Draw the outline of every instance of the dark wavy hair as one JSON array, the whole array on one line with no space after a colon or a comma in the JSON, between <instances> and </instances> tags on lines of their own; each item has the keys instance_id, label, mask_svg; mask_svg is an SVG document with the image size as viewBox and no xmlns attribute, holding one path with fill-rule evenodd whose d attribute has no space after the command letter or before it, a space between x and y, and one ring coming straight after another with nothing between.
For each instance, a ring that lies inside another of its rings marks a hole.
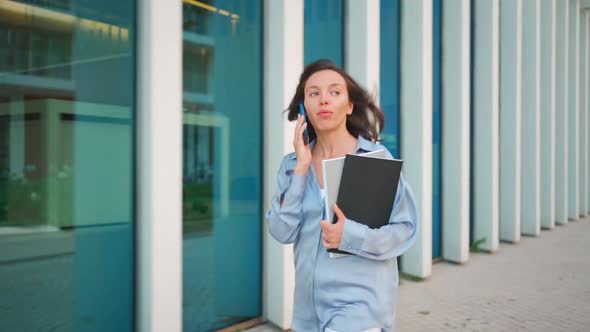
<instances>
[{"instance_id":1,"label":"dark wavy hair","mask_svg":"<svg viewBox=\"0 0 590 332\"><path fill-rule=\"evenodd\" d=\"M310 76L317 72L325 70L331 70L336 72L342 76L345 80L349 97L349 101L354 104L352 114L348 115L346 121L346 127L349 133L358 138L359 135L374 142L379 141L379 133L383 130L384 124L384 114L381 110L375 103L373 97L362 87L347 73L330 60L326 59L321 59L307 65L301 75L299 81L296 91L286 111L290 121L296 120L299 113L299 104L304 102L304 91L305 85ZM307 128L310 141L316 139L317 135L310 121L308 123Z\"/></svg>"}]
</instances>

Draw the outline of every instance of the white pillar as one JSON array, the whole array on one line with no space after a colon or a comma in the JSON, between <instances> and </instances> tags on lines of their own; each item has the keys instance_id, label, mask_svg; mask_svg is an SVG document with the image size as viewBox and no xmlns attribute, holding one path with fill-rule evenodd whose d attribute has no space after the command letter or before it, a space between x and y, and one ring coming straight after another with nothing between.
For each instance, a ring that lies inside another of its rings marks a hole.
<instances>
[{"instance_id":1,"label":"white pillar","mask_svg":"<svg viewBox=\"0 0 590 332\"><path fill-rule=\"evenodd\" d=\"M578 216L585 217L588 211L587 188L587 176L588 148L587 141L588 129L585 125L587 122L587 114L585 106L585 101L587 88L585 76L588 56L587 49L587 43L588 24L585 10L580 10L579 27L579 69L578 80L579 84L578 95L579 129L579 136L578 140L579 148L579 179L578 184L579 188L579 197Z\"/></svg>"},{"instance_id":2,"label":"white pillar","mask_svg":"<svg viewBox=\"0 0 590 332\"><path fill-rule=\"evenodd\" d=\"M521 154L522 80L522 17L523 7L522 0L500 0L500 64L500 162L500 200L499 205L500 209L499 232L500 241L519 242L521 233Z\"/></svg>"},{"instance_id":3,"label":"white pillar","mask_svg":"<svg viewBox=\"0 0 590 332\"><path fill-rule=\"evenodd\" d=\"M348 73L360 84L367 88L370 93L376 96L376 101L379 102L380 60L380 1L352 0L346 2L346 13L354 13L354 15L346 15L346 39L345 67Z\"/></svg>"},{"instance_id":4,"label":"white pillar","mask_svg":"<svg viewBox=\"0 0 590 332\"><path fill-rule=\"evenodd\" d=\"M442 11L443 15L442 40L443 46L442 63L442 110L442 180L445 185L442 188L442 253L443 259L459 263L467 262L469 255L469 201L470 119L470 0L444 0Z\"/></svg>"},{"instance_id":5,"label":"white pillar","mask_svg":"<svg viewBox=\"0 0 590 332\"><path fill-rule=\"evenodd\" d=\"M471 194L473 198L473 241L484 240L480 246L481 249L492 252L498 249L499 241L499 119L499 1L495 0L474 2L474 32L473 83L473 131L472 141L474 145L472 158L473 162L473 190Z\"/></svg>"},{"instance_id":6,"label":"white pillar","mask_svg":"<svg viewBox=\"0 0 590 332\"><path fill-rule=\"evenodd\" d=\"M568 33L569 9L568 2L564 1L556 0L556 86L555 131L556 135L555 142L555 222L558 224L567 224L568 190L568 178L567 174L568 170L567 164L568 158L567 138L568 126L568 97Z\"/></svg>"},{"instance_id":7,"label":"white pillar","mask_svg":"<svg viewBox=\"0 0 590 332\"><path fill-rule=\"evenodd\" d=\"M401 89L400 93L401 105L401 155L404 160L404 173L414 192L421 224L420 231L416 242L410 250L403 255L401 262L401 270L408 274L420 277L426 277L431 274L432 258L432 0L403 0L401 4L401 44L400 48L401 62Z\"/></svg>"},{"instance_id":8,"label":"white pillar","mask_svg":"<svg viewBox=\"0 0 590 332\"><path fill-rule=\"evenodd\" d=\"M553 228L555 224L555 114L555 108L556 86L555 82L556 56L556 0L543 0L541 4L541 105L541 187L541 227L549 229Z\"/></svg>"},{"instance_id":9,"label":"white pillar","mask_svg":"<svg viewBox=\"0 0 590 332\"><path fill-rule=\"evenodd\" d=\"M137 196L137 272L138 284L136 301L138 308L137 329L141 331L161 331L182 332L182 212L181 208L182 194L182 3L163 0L142 0L138 2L137 85L138 96L137 111L138 173Z\"/></svg>"},{"instance_id":10,"label":"white pillar","mask_svg":"<svg viewBox=\"0 0 590 332\"><path fill-rule=\"evenodd\" d=\"M586 33L586 56L584 61L586 61L585 84L584 96L585 96L584 106L584 110L587 119L586 126L587 133L586 134L586 148L585 150L587 163L586 164L586 180L585 187L586 185L587 208L586 213L590 214L590 142L590 133L587 132L590 130L590 79L590 7L585 7ZM586 5L590 6L590 1L586 1Z\"/></svg>"},{"instance_id":11,"label":"white pillar","mask_svg":"<svg viewBox=\"0 0 590 332\"><path fill-rule=\"evenodd\" d=\"M264 172L264 211L268 211L272 196L276 190L277 174L283 155L292 151L292 142L294 123L288 122L286 115L282 112L288 105L295 92L299 77L303 69L303 27L303 0L265 0L264 33L265 37L264 103L264 142L264 158L266 165ZM289 328L291 324L294 295L294 266L292 245L283 245L274 240L269 234L266 222L263 221L263 314L266 319L283 329Z\"/></svg>"},{"instance_id":12,"label":"white pillar","mask_svg":"<svg viewBox=\"0 0 590 332\"><path fill-rule=\"evenodd\" d=\"M568 219L573 220L577 220L579 216L578 205L579 205L578 184L579 167L578 144L579 119L578 112L578 85L579 69L578 65L579 59L579 0L568 0L569 4L568 9L570 17L568 28L569 51L568 82L568 106L567 110L568 114L568 186Z\"/></svg>"},{"instance_id":13,"label":"white pillar","mask_svg":"<svg viewBox=\"0 0 590 332\"><path fill-rule=\"evenodd\" d=\"M522 204L521 215L521 230L523 234L537 236L540 232L540 0L523 0L523 36L522 40L523 54L523 69L522 104L522 166L521 177L522 193L521 200Z\"/></svg>"}]
</instances>

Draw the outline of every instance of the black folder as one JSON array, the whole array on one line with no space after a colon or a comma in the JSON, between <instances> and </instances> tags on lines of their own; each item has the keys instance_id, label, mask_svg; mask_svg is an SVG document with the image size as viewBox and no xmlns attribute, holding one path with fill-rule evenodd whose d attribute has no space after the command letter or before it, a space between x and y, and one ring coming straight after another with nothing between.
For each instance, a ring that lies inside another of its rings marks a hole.
<instances>
[{"instance_id":1,"label":"black folder","mask_svg":"<svg viewBox=\"0 0 590 332\"><path fill-rule=\"evenodd\" d=\"M372 229L379 228L388 224L394 203L402 167L403 160L374 158L355 155L346 155L338 192L337 204L347 218L366 225ZM349 254L350 253L337 249L328 249L329 252ZM333 223L338 219L335 215Z\"/></svg>"}]
</instances>

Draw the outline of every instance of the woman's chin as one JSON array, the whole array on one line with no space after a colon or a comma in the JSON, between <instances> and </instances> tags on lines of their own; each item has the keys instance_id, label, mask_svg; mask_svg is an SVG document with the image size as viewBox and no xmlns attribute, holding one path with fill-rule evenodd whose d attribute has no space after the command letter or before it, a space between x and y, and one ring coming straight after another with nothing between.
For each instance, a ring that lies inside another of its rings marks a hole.
<instances>
[{"instance_id":1,"label":"woman's chin","mask_svg":"<svg viewBox=\"0 0 590 332\"><path fill-rule=\"evenodd\" d=\"M321 135L324 134L337 131L338 129L338 127L333 125L322 125L318 126L314 126L314 129L316 133Z\"/></svg>"}]
</instances>

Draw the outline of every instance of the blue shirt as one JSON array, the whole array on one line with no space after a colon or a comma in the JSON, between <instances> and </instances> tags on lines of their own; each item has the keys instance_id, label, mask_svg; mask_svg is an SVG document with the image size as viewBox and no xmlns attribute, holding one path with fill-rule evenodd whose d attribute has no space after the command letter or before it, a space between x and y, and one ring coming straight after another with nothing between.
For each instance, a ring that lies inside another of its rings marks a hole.
<instances>
[{"instance_id":1,"label":"blue shirt","mask_svg":"<svg viewBox=\"0 0 590 332\"><path fill-rule=\"evenodd\" d=\"M278 189L272 200L271 207L266 216L270 234L278 241L285 244L294 243L294 255L296 275L292 329L298 332L323 331L327 327L336 331L357 332L372 328L380 328L384 331L393 331L398 283L397 258L415 242L419 226L416 207L412 191L401 175L392 212L387 225L374 230L353 220L346 219L339 249L355 254L332 259L322 244L320 223L324 218L324 204L314 169L311 165L306 174L298 175L293 172L296 162L295 153L290 153L283 158L278 174ZM358 136L357 154L386 148ZM313 150L315 140L310 146Z\"/></svg>"}]
</instances>

